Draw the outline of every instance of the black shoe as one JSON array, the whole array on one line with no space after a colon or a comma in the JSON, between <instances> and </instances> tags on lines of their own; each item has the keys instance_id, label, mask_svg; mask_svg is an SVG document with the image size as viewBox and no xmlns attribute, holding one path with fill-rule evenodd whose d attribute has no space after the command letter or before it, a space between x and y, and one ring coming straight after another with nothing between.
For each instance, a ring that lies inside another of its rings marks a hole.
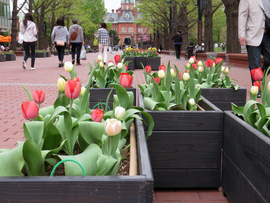
<instances>
[{"instance_id":1,"label":"black shoe","mask_svg":"<svg viewBox=\"0 0 270 203\"><path fill-rule=\"evenodd\" d=\"M60 62L58 67L62 67L62 64Z\"/></svg>"},{"instance_id":2,"label":"black shoe","mask_svg":"<svg viewBox=\"0 0 270 203\"><path fill-rule=\"evenodd\" d=\"M72 64L76 63L75 62L75 59L72 59Z\"/></svg>"},{"instance_id":3,"label":"black shoe","mask_svg":"<svg viewBox=\"0 0 270 203\"><path fill-rule=\"evenodd\" d=\"M257 98L261 98L261 91L259 91L257 95Z\"/></svg>"}]
</instances>

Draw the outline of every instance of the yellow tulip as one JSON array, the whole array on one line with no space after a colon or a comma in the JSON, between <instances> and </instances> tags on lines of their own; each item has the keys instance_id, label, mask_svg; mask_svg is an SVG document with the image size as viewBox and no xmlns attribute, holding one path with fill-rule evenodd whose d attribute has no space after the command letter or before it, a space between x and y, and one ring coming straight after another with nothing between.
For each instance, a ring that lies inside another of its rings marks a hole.
<instances>
[{"instance_id":1,"label":"yellow tulip","mask_svg":"<svg viewBox=\"0 0 270 203\"><path fill-rule=\"evenodd\" d=\"M58 81L58 89L60 92L64 92L65 90L66 81L62 78L59 78Z\"/></svg>"}]
</instances>

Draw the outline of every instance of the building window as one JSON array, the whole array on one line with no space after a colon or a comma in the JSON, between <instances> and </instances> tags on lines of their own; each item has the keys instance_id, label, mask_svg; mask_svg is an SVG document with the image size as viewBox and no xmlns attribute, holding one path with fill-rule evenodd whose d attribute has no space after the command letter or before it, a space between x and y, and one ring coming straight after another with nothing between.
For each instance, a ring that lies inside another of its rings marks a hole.
<instances>
[{"instance_id":1,"label":"building window","mask_svg":"<svg viewBox=\"0 0 270 203\"><path fill-rule=\"evenodd\" d=\"M138 28L138 33L143 33L143 28Z\"/></svg>"},{"instance_id":2,"label":"building window","mask_svg":"<svg viewBox=\"0 0 270 203\"><path fill-rule=\"evenodd\" d=\"M126 10L130 9L129 8L128 4L127 6L126 4Z\"/></svg>"},{"instance_id":3,"label":"building window","mask_svg":"<svg viewBox=\"0 0 270 203\"><path fill-rule=\"evenodd\" d=\"M133 27L129 27L128 30L128 32L133 33Z\"/></svg>"},{"instance_id":4,"label":"building window","mask_svg":"<svg viewBox=\"0 0 270 203\"><path fill-rule=\"evenodd\" d=\"M130 15L129 17L128 12L125 16L125 20L129 20L130 19Z\"/></svg>"},{"instance_id":5,"label":"building window","mask_svg":"<svg viewBox=\"0 0 270 203\"><path fill-rule=\"evenodd\" d=\"M122 27L122 32L126 32L126 27Z\"/></svg>"}]
</instances>

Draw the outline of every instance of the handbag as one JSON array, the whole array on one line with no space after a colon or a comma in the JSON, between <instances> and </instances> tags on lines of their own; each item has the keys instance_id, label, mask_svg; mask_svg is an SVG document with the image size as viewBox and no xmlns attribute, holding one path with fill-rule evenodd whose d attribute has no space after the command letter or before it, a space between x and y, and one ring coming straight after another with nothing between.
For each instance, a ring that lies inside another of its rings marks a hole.
<instances>
[{"instance_id":1,"label":"handbag","mask_svg":"<svg viewBox=\"0 0 270 203\"><path fill-rule=\"evenodd\" d=\"M72 33L71 38L71 40L75 40L78 34L78 31L79 27Z\"/></svg>"},{"instance_id":2,"label":"handbag","mask_svg":"<svg viewBox=\"0 0 270 203\"><path fill-rule=\"evenodd\" d=\"M59 46L64 46L65 45L65 41L63 40L56 40L56 45Z\"/></svg>"},{"instance_id":3,"label":"handbag","mask_svg":"<svg viewBox=\"0 0 270 203\"><path fill-rule=\"evenodd\" d=\"M24 36L25 33L28 27L32 22L30 22L27 26L23 34L19 32L18 36L18 40L17 41L19 44L23 44Z\"/></svg>"},{"instance_id":4,"label":"handbag","mask_svg":"<svg viewBox=\"0 0 270 203\"><path fill-rule=\"evenodd\" d=\"M94 39L93 45L96 46L100 45L99 44L99 40L96 36Z\"/></svg>"},{"instance_id":5,"label":"handbag","mask_svg":"<svg viewBox=\"0 0 270 203\"><path fill-rule=\"evenodd\" d=\"M80 56L80 59L83 60L87 60L85 47L82 45Z\"/></svg>"}]
</instances>

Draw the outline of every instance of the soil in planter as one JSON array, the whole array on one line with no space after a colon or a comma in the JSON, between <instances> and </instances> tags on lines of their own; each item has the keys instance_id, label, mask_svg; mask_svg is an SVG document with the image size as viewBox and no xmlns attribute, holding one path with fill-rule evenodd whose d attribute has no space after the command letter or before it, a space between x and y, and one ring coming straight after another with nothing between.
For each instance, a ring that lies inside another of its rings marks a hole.
<instances>
[{"instance_id":1,"label":"soil in planter","mask_svg":"<svg viewBox=\"0 0 270 203\"><path fill-rule=\"evenodd\" d=\"M129 155L130 151L130 147L129 147L124 151L122 152L121 156L126 158L124 159L122 159L120 163L120 167L117 173L116 172L116 176L128 176L129 174L129 161L130 157ZM64 164L60 164L56 169L53 175L54 176L65 176ZM49 165L49 168L46 173L45 176L50 176L52 169L53 171L53 166L51 165ZM75 153L75 155L80 153L79 147L77 143L75 147L76 148ZM129 141L128 139L123 149L129 145ZM64 153L62 153L62 155L67 155Z\"/></svg>"}]
</instances>

